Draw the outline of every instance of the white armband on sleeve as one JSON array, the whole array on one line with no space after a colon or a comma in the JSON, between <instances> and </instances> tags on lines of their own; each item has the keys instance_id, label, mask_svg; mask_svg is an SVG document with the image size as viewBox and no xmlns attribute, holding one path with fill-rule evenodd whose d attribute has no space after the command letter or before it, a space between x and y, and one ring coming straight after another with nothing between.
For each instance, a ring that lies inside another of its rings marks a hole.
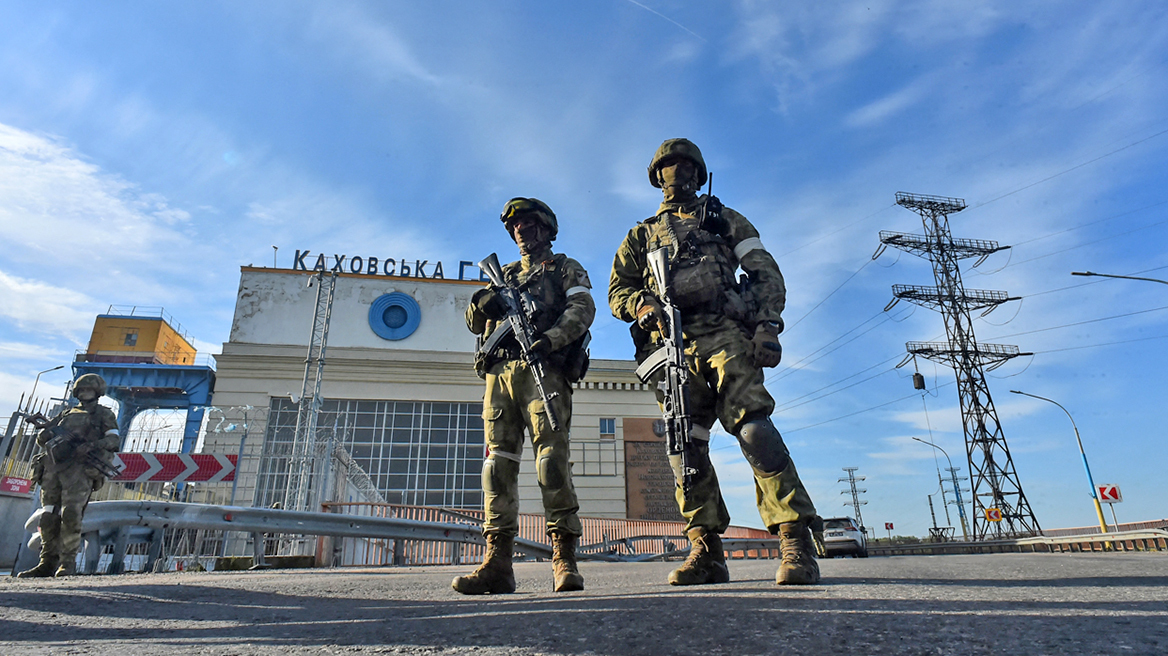
<instances>
[{"instance_id":1,"label":"white armband on sleeve","mask_svg":"<svg viewBox=\"0 0 1168 656\"><path fill-rule=\"evenodd\" d=\"M755 237L742 240L734 249L735 256L740 260L747 254L754 250L765 250L760 238Z\"/></svg>"},{"instance_id":2,"label":"white armband on sleeve","mask_svg":"<svg viewBox=\"0 0 1168 656\"><path fill-rule=\"evenodd\" d=\"M118 436L120 435L117 429L110 429L105 432L105 436L112 435Z\"/></svg>"},{"instance_id":3,"label":"white armband on sleeve","mask_svg":"<svg viewBox=\"0 0 1168 656\"><path fill-rule=\"evenodd\" d=\"M571 296L577 294L590 294L590 290L588 287L580 286L575 286L568 289L565 296Z\"/></svg>"}]
</instances>

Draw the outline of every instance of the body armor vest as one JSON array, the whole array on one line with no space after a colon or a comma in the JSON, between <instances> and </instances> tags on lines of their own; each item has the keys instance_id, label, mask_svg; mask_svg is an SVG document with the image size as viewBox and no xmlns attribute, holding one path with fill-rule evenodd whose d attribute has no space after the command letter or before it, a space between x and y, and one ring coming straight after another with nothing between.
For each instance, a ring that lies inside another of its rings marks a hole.
<instances>
[{"instance_id":1,"label":"body armor vest","mask_svg":"<svg viewBox=\"0 0 1168 656\"><path fill-rule=\"evenodd\" d=\"M507 283L535 300L536 312L527 318L537 332L542 333L554 326L567 308L567 300L563 278L568 257L563 254L553 254L551 259L524 272L518 262L503 266L504 277ZM584 378L589 362L588 346L590 342L590 332L586 330L583 335L567 345L547 356L548 364L560 372L572 383ZM482 378L497 362L521 358L519 344L510 336L493 352L487 353L483 351L487 339L494 328L493 322L489 322L488 330L479 338L475 361L476 372Z\"/></svg>"},{"instance_id":2,"label":"body armor vest","mask_svg":"<svg viewBox=\"0 0 1168 656\"><path fill-rule=\"evenodd\" d=\"M665 246L669 247L672 283L671 292L674 301L682 312L687 314L708 313L724 313L736 321L746 321L747 308L735 277L738 261L733 250L722 236L698 227L696 218L665 212L645 222L650 228L647 248L649 252Z\"/></svg>"}]
</instances>

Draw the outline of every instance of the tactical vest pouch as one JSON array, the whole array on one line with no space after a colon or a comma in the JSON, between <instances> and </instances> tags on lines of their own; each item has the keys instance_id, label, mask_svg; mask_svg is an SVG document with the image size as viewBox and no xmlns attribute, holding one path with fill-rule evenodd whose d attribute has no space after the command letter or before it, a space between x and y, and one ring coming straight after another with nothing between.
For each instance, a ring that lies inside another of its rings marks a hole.
<instances>
[{"instance_id":1,"label":"tactical vest pouch","mask_svg":"<svg viewBox=\"0 0 1168 656\"><path fill-rule=\"evenodd\" d=\"M707 307L721 299L725 284L721 264L712 256L704 255L697 258L677 261L671 282L673 299L681 311L703 306Z\"/></svg>"},{"instance_id":2,"label":"tactical vest pouch","mask_svg":"<svg viewBox=\"0 0 1168 656\"><path fill-rule=\"evenodd\" d=\"M563 362L560 370L569 383L575 383L583 379L587 372L590 362L590 353L588 349L591 339L590 332L586 331L582 336L556 354L563 353Z\"/></svg>"}]
</instances>

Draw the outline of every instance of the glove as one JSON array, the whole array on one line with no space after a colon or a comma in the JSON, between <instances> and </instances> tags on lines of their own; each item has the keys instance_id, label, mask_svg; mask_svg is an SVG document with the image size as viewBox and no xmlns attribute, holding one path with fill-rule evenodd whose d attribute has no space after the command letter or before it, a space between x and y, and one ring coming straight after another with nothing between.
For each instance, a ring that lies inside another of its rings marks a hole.
<instances>
[{"instance_id":1,"label":"glove","mask_svg":"<svg viewBox=\"0 0 1168 656\"><path fill-rule=\"evenodd\" d=\"M755 366L762 368L771 368L777 366L781 360L781 346L778 340L779 327L768 323L763 323L758 326L752 341L752 356Z\"/></svg>"},{"instance_id":2,"label":"glove","mask_svg":"<svg viewBox=\"0 0 1168 656\"><path fill-rule=\"evenodd\" d=\"M498 321L506 317L509 308L501 295L492 288L488 288L476 292L472 300L477 309L481 312L489 319L493 321Z\"/></svg>"},{"instance_id":3,"label":"glove","mask_svg":"<svg viewBox=\"0 0 1168 656\"><path fill-rule=\"evenodd\" d=\"M545 356L552 351L550 340L544 336L540 336L531 344L531 351L540 356Z\"/></svg>"},{"instance_id":4,"label":"glove","mask_svg":"<svg viewBox=\"0 0 1168 656\"><path fill-rule=\"evenodd\" d=\"M647 331L657 330L665 333L668 329L668 321L665 315L664 309L658 300L650 296L643 296L641 300L641 304L636 313L636 319L638 326Z\"/></svg>"}]
</instances>

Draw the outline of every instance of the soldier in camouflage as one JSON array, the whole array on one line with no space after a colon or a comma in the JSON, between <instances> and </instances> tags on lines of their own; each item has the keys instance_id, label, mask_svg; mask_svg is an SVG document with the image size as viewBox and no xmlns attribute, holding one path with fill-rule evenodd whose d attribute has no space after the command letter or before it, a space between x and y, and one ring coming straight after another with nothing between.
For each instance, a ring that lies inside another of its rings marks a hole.
<instances>
[{"instance_id":1,"label":"soldier in camouflage","mask_svg":"<svg viewBox=\"0 0 1168 656\"><path fill-rule=\"evenodd\" d=\"M532 295L539 309L532 322L539 335L532 346L549 364L543 385L552 398L553 410L561 422L559 430L552 430L532 374L513 337L503 341L497 352L476 354L476 369L486 380L483 417L488 455L482 469L487 550L483 564L471 575L455 577L452 588L463 594L512 593L516 586L511 563L518 526L518 480L525 430L531 435L548 534L553 542L554 591L582 590L584 582L575 562L575 546L583 528L577 514L579 505L571 478L569 438L572 386L586 368L585 338L596 313L587 272L576 260L550 250L558 231L557 219L549 206L534 198L515 198L507 203L500 218L519 249L522 259L502 267L507 283ZM468 328L484 342L506 315L507 304L490 286L475 293L465 315Z\"/></svg>"},{"instance_id":2,"label":"soldier in camouflage","mask_svg":"<svg viewBox=\"0 0 1168 656\"><path fill-rule=\"evenodd\" d=\"M710 196L696 194L707 181L707 169L698 147L686 139L665 140L654 156L647 172L652 185L661 189L665 197L656 215L637 224L627 235L616 254L610 279L609 304L614 317L631 323L639 363L648 355L668 321L656 296L647 254L661 247L669 247L673 299L681 310L686 355L689 364L693 443L688 462L698 470L689 499L681 491L680 457L673 458L677 502L685 519L692 550L684 564L669 575L670 584L685 585L727 582L729 575L720 538L730 521L709 456L709 431L717 419L736 439L753 470L758 510L767 528L781 537L782 562L775 578L778 584L811 584L820 580L811 533L818 521L813 503L800 480L785 444L770 418L776 404L764 386L763 369L777 366L782 355L778 341L787 289L777 263L762 245L758 232L746 218ZM740 283L734 278L739 267L747 274Z\"/></svg>"},{"instance_id":3,"label":"soldier in camouflage","mask_svg":"<svg viewBox=\"0 0 1168 656\"><path fill-rule=\"evenodd\" d=\"M43 447L53 438L52 428L59 427L76 436L73 441L37 455L33 477L41 486L41 500L43 511L40 522L41 551L38 565L20 573L17 577L63 577L76 574L75 560L81 539L81 525L84 512L92 493L101 487L105 481L102 472L86 463L91 453L109 464L121 444L116 419L111 409L99 404L98 400L106 391L106 382L97 374L84 374L75 381L72 392L81 403L55 417L50 425L38 434L36 442Z\"/></svg>"}]
</instances>

